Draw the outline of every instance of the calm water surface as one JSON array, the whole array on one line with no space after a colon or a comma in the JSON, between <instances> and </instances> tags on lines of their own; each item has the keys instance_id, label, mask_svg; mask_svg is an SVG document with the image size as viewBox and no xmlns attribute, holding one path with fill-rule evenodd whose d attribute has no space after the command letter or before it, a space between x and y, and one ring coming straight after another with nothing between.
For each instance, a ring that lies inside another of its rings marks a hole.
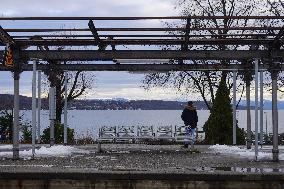
<instances>
[{"instance_id":1,"label":"calm water surface","mask_svg":"<svg viewBox=\"0 0 284 189\"><path fill-rule=\"evenodd\" d=\"M75 132L79 135L87 132L91 134L95 137L97 134L99 127L104 126L117 126L128 125L126 126L153 125L155 129L155 127L162 125L184 125L180 117L182 110L69 110L68 113L68 124L71 128L75 129ZM205 110L201 110L197 112L199 117L198 128L202 130L203 125L209 116L209 111ZM241 110L237 112L239 127L246 129L246 111ZM271 110L265 110L264 119L264 132L266 127L266 115L267 113L267 124L268 132L272 132ZM41 111L41 129L46 128L49 124L48 111L44 110L46 111ZM279 132L284 132L283 124L284 122L284 111L280 109L279 114ZM31 110L21 111L25 120L31 121ZM254 111L251 112L252 120L252 130L254 130Z\"/></svg>"}]
</instances>

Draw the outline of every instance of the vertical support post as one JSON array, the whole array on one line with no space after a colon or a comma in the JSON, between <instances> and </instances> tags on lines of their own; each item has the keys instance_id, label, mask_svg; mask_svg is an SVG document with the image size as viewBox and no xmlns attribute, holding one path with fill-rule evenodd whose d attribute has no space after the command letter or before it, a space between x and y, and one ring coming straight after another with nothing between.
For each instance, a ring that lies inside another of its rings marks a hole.
<instances>
[{"instance_id":1,"label":"vertical support post","mask_svg":"<svg viewBox=\"0 0 284 189\"><path fill-rule=\"evenodd\" d=\"M14 109L13 114L14 112L13 132L13 159L15 160L19 159L19 85L20 73L17 71L15 71L14 74Z\"/></svg>"},{"instance_id":2,"label":"vertical support post","mask_svg":"<svg viewBox=\"0 0 284 189\"><path fill-rule=\"evenodd\" d=\"M268 122L267 121L267 112L265 112L266 118L266 137L268 137L268 133L267 126Z\"/></svg>"},{"instance_id":3,"label":"vertical support post","mask_svg":"<svg viewBox=\"0 0 284 189\"><path fill-rule=\"evenodd\" d=\"M50 87L49 92L49 109L50 125L50 146L53 146L55 143L54 133L55 117L55 106L56 108L55 101L55 87Z\"/></svg>"},{"instance_id":4,"label":"vertical support post","mask_svg":"<svg viewBox=\"0 0 284 189\"><path fill-rule=\"evenodd\" d=\"M37 136L38 138L37 143L40 143L41 139L40 140L41 124L41 116L40 118L41 114L41 72L39 69L38 74L38 114L37 119L38 117L37 121L38 119L37 126Z\"/></svg>"},{"instance_id":5,"label":"vertical support post","mask_svg":"<svg viewBox=\"0 0 284 189\"><path fill-rule=\"evenodd\" d=\"M260 60L256 60L254 61L255 63L255 158L257 161L258 153L258 61Z\"/></svg>"},{"instance_id":6,"label":"vertical support post","mask_svg":"<svg viewBox=\"0 0 284 189\"><path fill-rule=\"evenodd\" d=\"M277 83L277 79L278 73L276 70L272 70L271 72L272 82L272 116L273 134L273 147L272 151L273 157L273 161L278 161L279 159L278 141L278 116L277 99L277 87L278 89Z\"/></svg>"},{"instance_id":7,"label":"vertical support post","mask_svg":"<svg viewBox=\"0 0 284 189\"><path fill-rule=\"evenodd\" d=\"M261 69L260 74L260 144L262 148L263 142L263 72Z\"/></svg>"},{"instance_id":8,"label":"vertical support post","mask_svg":"<svg viewBox=\"0 0 284 189\"><path fill-rule=\"evenodd\" d=\"M98 151L97 149L98 153L101 153L102 152L101 143L102 142L98 141Z\"/></svg>"},{"instance_id":9,"label":"vertical support post","mask_svg":"<svg viewBox=\"0 0 284 189\"><path fill-rule=\"evenodd\" d=\"M185 33L183 39L184 39L184 43L181 45L181 49L182 51L186 51L190 48L188 46L189 44L189 38L191 23L191 19L186 19L186 28ZM183 59L179 59L178 62L179 64L183 64L184 62L184 60Z\"/></svg>"},{"instance_id":10,"label":"vertical support post","mask_svg":"<svg viewBox=\"0 0 284 189\"><path fill-rule=\"evenodd\" d=\"M64 145L67 145L67 72L64 73L64 77L65 81L64 79L65 91L65 97L64 101L65 99L64 106Z\"/></svg>"},{"instance_id":11,"label":"vertical support post","mask_svg":"<svg viewBox=\"0 0 284 189\"><path fill-rule=\"evenodd\" d=\"M250 104L250 81L248 80L246 80L246 102L247 110L246 108L247 112L247 149L251 149L252 140L251 139L251 119Z\"/></svg>"},{"instance_id":12,"label":"vertical support post","mask_svg":"<svg viewBox=\"0 0 284 189\"><path fill-rule=\"evenodd\" d=\"M236 117L236 71L233 71L233 145L236 145L236 127L237 123L236 120L237 122Z\"/></svg>"},{"instance_id":13,"label":"vertical support post","mask_svg":"<svg viewBox=\"0 0 284 189\"><path fill-rule=\"evenodd\" d=\"M32 156L34 159L35 153L35 149L36 133L36 60L33 60L33 67L32 84Z\"/></svg>"}]
</instances>

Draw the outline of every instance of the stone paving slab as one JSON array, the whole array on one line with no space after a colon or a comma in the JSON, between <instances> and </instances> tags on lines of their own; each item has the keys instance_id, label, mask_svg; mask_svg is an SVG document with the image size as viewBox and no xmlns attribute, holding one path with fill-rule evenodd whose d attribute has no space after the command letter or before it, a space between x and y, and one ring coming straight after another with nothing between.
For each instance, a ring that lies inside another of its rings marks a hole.
<instances>
[{"instance_id":1,"label":"stone paving slab","mask_svg":"<svg viewBox=\"0 0 284 189\"><path fill-rule=\"evenodd\" d=\"M138 173L140 174L178 174L217 175L280 175L281 179L284 174L284 161L274 162L269 161L263 162L258 162L245 158L224 155L216 153L208 148L210 146L200 145L195 147L201 153L192 153L187 149L181 148L181 145L157 145L135 144L102 144L103 153L98 153L97 145L77 146L74 147L87 150L91 153L87 154L74 153L70 156L54 157L36 157L34 160L28 159L13 160L8 158L2 158L0 162L0 173L112 173L116 172L130 174ZM25 145L24 150L30 146Z\"/></svg>"}]
</instances>

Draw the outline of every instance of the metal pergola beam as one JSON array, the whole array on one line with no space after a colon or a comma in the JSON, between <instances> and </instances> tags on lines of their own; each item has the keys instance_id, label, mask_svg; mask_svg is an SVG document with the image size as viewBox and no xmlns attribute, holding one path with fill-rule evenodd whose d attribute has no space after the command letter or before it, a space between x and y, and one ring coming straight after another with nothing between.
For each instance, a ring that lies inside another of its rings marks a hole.
<instances>
[{"instance_id":1,"label":"metal pergola beam","mask_svg":"<svg viewBox=\"0 0 284 189\"><path fill-rule=\"evenodd\" d=\"M240 64L223 65L219 64L62 64L58 65L52 65L52 69L57 69L69 71L127 71L136 72L134 71L141 72L158 72L179 71L225 71L223 70L230 71L246 71L247 69L246 67ZM23 64L21 68L22 71L32 71L32 64ZM45 64L41 64L37 65L37 70L48 70L50 69L49 65ZM270 68L269 65L263 64L259 66L259 70L266 70ZM5 66L0 65L0 71L11 71L11 68L3 67ZM280 70L284 70L284 64L279 67Z\"/></svg>"},{"instance_id":2,"label":"metal pergola beam","mask_svg":"<svg viewBox=\"0 0 284 189\"><path fill-rule=\"evenodd\" d=\"M102 48L102 43L96 28L92 20L89 20L88 26L89 26L90 31L91 31L94 38L99 47L100 50L102 50L103 46Z\"/></svg>"},{"instance_id":3,"label":"metal pergola beam","mask_svg":"<svg viewBox=\"0 0 284 189\"><path fill-rule=\"evenodd\" d=\"M0 17L0 20L144 20L151 19L149 20L160 19L158 20L163 19L167 20L169 19L173 20L178 19L176 20L195 19L284 19L284 16L169 16L163 17Z\"/></svg>"},{"instance_id":4,"label":"metal pergola beam","mask_svg":"<svg viewBox=\"0 0 284 189\"><path fill-rule=\"evenodd\" d=\"M52 50L48 51L34 50L24 50L20 52L19 57L22 60L29 60L33 59L48 60L73 61L95 61L102 60L106 61L116 59L172 59L195 60L220 60L224 59L233 60L240 60L258 58L265 59L277 57L278 58L284 58L284 50L273 51L272 55L269 51L263 50L224 50L220 51L212 50L193 50L185 51L171 50L167 51L159 50L120 50L112 51L108 50L106 51L84 50ZM0 56L3 55L4 51L0 51Z\"/></svg>"},{"instance_id":5,"label":"metal pergola beam","mask_svg":"<svg viewBox=\"0 0 284 189\"><path fill-rule=\"evenodd\" d=\"M114 38L131 38L135 37L140 38L152 38L156 37L167 38L173 38L184 37L184 35L176 34L178 35L168 34L170 35L162 34L164 35L152 34L146 34L142 35L132 34L125 35L115 34L106 34L108 35L106 35L104 34L99 36L105 38L111 37ZM277 34L270 33L268 34L260 33L258 34L255 33L251 34L217 34L214 36L219 37L219 36L226 37L241 37L241 36L245 37L258 36L262 37L271 36L276 36ZM72 37L77 38L90 38L94 36L92 35L78 35L80 34L58 35L50 34L48 35L43 34L39 35L35 35L44 38L59 38L57 37L64 38L68 38ZM205 37L212 37L212 35L206 34L201 34L199 35L187 35L191 38L192 37L198 38ZM13 35L12 37L17 39L24 38L30 38L35 36L33 35L23 35L19 36L17 35Z\"/></svg>"},{"instance_id":6,"label":"metal pergola beam","mask_svg":"<svg viewBox=\"0 0 284 189\"><path fill-rule=\"evenodd\" d=\"M0 45L1 43L6 46L7 45L11 45L15 43L15 42L11 36L6 32L8 31L5 31L0 25Z\"/></svg>"},{"instance_id":7,"label":"metal pergola beam","mask_svg":"<svg viewBox=\"0 0 284 189\"><path fill-rule=\"evenodd\" d=\"M279 49L281 45L281 42L283 42L284 29L284 25L275 37L272 43L271 42L271 47L274 48Z\"/></svg>"},{"instance_id":8,"label":"metal pergola beam","mask_svg":"<svg viewBox=\"0 0 284 189\"><path fill-rule=\"evenodd\" d=\"M50 32L69 31L90 31L89 28L43 28L39 29L31 28L24 28L26 29L20 28L6 28L4 29L8 32L15 32L13 33L20 32ZM136 27L138 28L96 28L97 31L150 31L154 32L163 31L185 31L188 29L184 28L142 28ZM214 27L209 27L205 28L199 27L192 27L191 30L202 31L214 30L218 31L229 30L243 30L241 31L250 30L281 30L281 27L231 27L227 28L219 27L218 28Z\"/></svg>"},{"instance_id":9,"label":"metal pergola beam","mask_svg":"<svg viewBox=\"0 0 284 189\"><path fill-rule=\"evenodd\" d=\"M92 46L96 45L101 46L102 44L109 45L184 45L186 40L180 39L114 39L116 40L107 39L98 41L93 39L36 39L34 40L16 40L16 43L21 46L40 46L44 45L51 46L62 46L60 45L69 46ZM243 40L231 38L229 39L187 39L186 43L189 45L268 45L272 43L274 39L241 39ZM280 45L284 43L281 41Z\"/></svg>"},{"instance_id":10,"label":"metal pergola beam","mask_svg":"<svg viewBox=\"0 0 284 189\"><path fill-rule=\"evenodd\" d=\"M182 50L188 50L189 40L190 36L189 38L190 31L191 21L192 20L188 19L186 21L186 29L184 37L183 35L184 39L184 42L181 47Z\"/></svg>"}]
</instances>

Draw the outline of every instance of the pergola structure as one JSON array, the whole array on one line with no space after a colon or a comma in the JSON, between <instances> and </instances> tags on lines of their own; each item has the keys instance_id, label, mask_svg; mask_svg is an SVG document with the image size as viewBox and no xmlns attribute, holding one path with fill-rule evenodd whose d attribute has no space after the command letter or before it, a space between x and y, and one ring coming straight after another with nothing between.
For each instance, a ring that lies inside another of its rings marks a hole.
<instances>
[{"instance_id":1,"label":"pergola structure","mask_svg":"<svg viewBox=\"0 0 284 189\"><path fill-rule=\"evenodd\" d=\"M0 71L12 71L14 75L14 111L13 144L13 155L15 159L19 158L19 86L20 72L40 70L50 71L54 70L75 71L140 71L144 72L151 71L163 72L176 71L232 71L234 76L234 91L233 105L234 115L233 144L236 144L236 72L241 72L249 78L255 73L256 92L256 103L258 100L258 72L260 72L260 122L262 122L263 107L262 96L262 77L263 71L271 72L272 81L273 151L273 160L278 161L278 122L277 99L277 74L284 69L283 59L284 52L281 48L284 43L283 37L284 27L280 26L270 26L262 24L277 19L284 19L284 16L191 16L187 17L176 16L172 17L0 17L0 22L11 20L19 22L49 21L54 22L79 21L84 24L85 28L41 28L0 28L0 44L6 47L6 51L0 51L0 58L9 52L12 56L12 62L4 62L0 67ZM120 23L129 21L136 22L140 20L161 20L165 21L174 20L184 23L179 27L147 28L136 27L134 28L124 27L119 28L109 27L100 28L95 26L95 22L110 21ZM254 22L253 26L217 27L203 27L191 24L196 20L227 20L246 20ZM250 78L246 82L247 112L247 148L251 147L250 89ZM258 145L258 111L256 111L256 157ZM194 63L189 60L213 60L208 64L200 64ZM54 124L51 117L51 145L54 141ZM197 48L192 51L192 47L206 47L223 47L221 51L213 48ZM225 64L214 60L227 60ZM78 65L76 61L89 61ZM163 49L162 46L170 46L173 48ZM121 50L123 46L127 46L128 50ZM78 50L78 47L88 47L84 49ZM29 64L32 59L35 64ZM51 96L55 91L50 90ZM64 48L51 48L57 46ZM63 32L71 32L69 35ZM258 110L257 102L255 110ZM226 48L228 47L239 47L237 48ZM41 63L35 61L40 59ZM36 102L33 101L33 108ZM53 62L53 64L46 63Z\"/></svg>"}]
</instances>

